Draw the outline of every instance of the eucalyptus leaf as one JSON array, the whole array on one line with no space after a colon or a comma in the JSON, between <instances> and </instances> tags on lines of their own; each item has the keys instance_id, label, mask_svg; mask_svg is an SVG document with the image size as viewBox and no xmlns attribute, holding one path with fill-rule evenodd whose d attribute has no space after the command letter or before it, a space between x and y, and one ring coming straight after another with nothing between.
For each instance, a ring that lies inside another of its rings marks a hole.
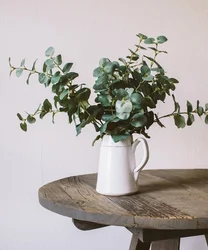
<instances>
[{"instance_id":1,"label":"eucalyptus leaf","mask_svg":"<svg viewBox=\"0 0 208 250\"><path fill-rule=\"evenodd\" d=\"M184 128L186 125L185 119L182 115L178 114L174 114L174 118L175 124L178 128Z\"/></svg>"},{"instance_id":2,"label":"eucalyptus leaf","mask_svg":"<svg viewBox=\"0 0 208 250\"><path fill-rule=\"evenodd\" d=\"M168 39L164 36L159 36L157 37L157 41L160 45L161 44L167 41Z\"/></svg>"},{"instance_id":3,"label":"eucalyptus leaf","mask_svg":"<svg viewBox=\"0 0 208 250\"><path fill-rule=\"evenodd\" d=\"M63 72L66 73L68 73L72 67L73 65L73 63L66 63L63 68Z\"/></svg>"},{"instance_id":4,"label":"eucalyptus leaf","mask_svg":"<svg viewBox=\"0 0 208 250\"><path fill-rule=\"evenodd\" d=\"M147 116L146 118L145 114L138 113L136 114L132 117L131 124L132 126L136 127L136 128L145 126L145 125L147 122Z\"/></svg>"},{"instance_id":5,"label":"eucalyptus leaf","mask_svg":"<svg viewBox=\"0 0 208 250\"><path fill-rule=\"evenodd\" d=\"M27 118L27 122L31 124L35 123L36 122L36 118L30 115L28 115Z\"/></svg>"},{"instance_id":6,"label":"eucalyptus leaf","mask_svg":"<svg viewBox=\"0 0 208 250\"><path fill-rule=\"evenodd\" d=\"M22 75L23 71L23 69L21 68L17 68L16 71L16 76L19 77Z\"/></svg>"},{"instance_id":7,"label":"eucalyptus leaf","mask_svg":"<svg viewBox=\"0 0 208 250\"><path fill-rule=\"evenodd\" d=\"M192 124L195 120L194 115L190 113L188 114L187 125L189 126L193 125Z\"/></svg>"},{"instance_id":8,"label":"eucalyptus leaf","mask_svg":"<svg viewBox=\"0 0 208 250\"><path fill-rule=\"evenodd\" d=\"M44 110L48 112L49 111L52 109L52 105L49 101L48 99L45 99L43 103L43 106Z\"/></svg>"},{"instance_id":9,"label":"eucalyptus leaf","mask_svg":"<svg viewBox=\"0 0 208 250\"><path fill-rule=\"evenodd\" d=\"M46 50L45 55L46 57L50 57L54 55L53 54L55 53L55 51L53 47L50 47Z\"/></svg>"},{"instance_id":10,"label":"eucalyptus leaf","mask_svg":"<svg viewBox=\"0 0 208 250\"><path fill-rule=\"evenodd\" d=\"M18 113L17 112L17 116L21 122L23 119L23 117Z\"/></svg>"},{"instance_id":11,"label":"eucalyptus leaf","mask_svg":"<svg viewBox=\"0 0 208 250\"><path fill-rule=\"evenodd\" d=\"M61 65L62 63L62 58L61 54L60 54L56 56L54 61L57 65Z\"/></svg>"},{"instance_id":12,"label":"eucalyptus leaf","mask_svg":"<svg viewBox=\"0 0 208 250\"><path fill-rule=\"evenodd\" d=\"M52 76L51 81L52 84L56 84L60 81L61 77L61 75L59 71L58 71Z\"/></svg>"},{"instance_id":13,"label":"eucalyptus leaf","mask_svg":"<svg viewBox=\"0 0 208 250\"><path fill-rule=\"evenodd\" d=\"M24 123L20 123L20 128L24 131L26 132L27 130L27 125L24 121Z\"/></svg>"},{"instance_id":14,"label":"eucalyptus leaf","mask_svg":"<svg viewBox=\"0 0 208 250\"><path fill-rule=\"evenodd\" d=\"M146 38L144 41L145 44L154 44L155 43L155 39L153 38Z\"/></svg>"}]
</instances>

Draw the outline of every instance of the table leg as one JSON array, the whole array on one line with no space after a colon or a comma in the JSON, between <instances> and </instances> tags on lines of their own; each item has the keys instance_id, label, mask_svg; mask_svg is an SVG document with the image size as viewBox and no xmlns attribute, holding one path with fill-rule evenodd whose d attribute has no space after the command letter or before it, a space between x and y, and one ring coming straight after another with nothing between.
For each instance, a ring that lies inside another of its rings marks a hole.
<instances>
[{"instance_id":1,"label":"table leg","mask_svg":"<svg viewBox=\"0 0 208 250\"><path fill-rule=\"evenodd\" d=\"M157 241L153 242L151 246L151 250L179 250L180 248L180 240L178 237L177 239L173 239L167 240Z\"/></svg>"},{"instance_id":2,"label":"table leg","mask_svg":"<svg viewBox=\"0 0 208 250\"><path fill-rule=\"evenodd\" d=\"M129 250L149 250L150 248L150 243L146 243L146 242L144 243L139 240L137 236L133 235L131 241L130 247Z\"/></svg>"},{"instance_id":3,"label":"table leg","mask_svg":"<svg viewBox=\"0 0 208 250\"><path fill-rule=\"evenodd\" d=\"M205 238L208 246L208 234L205 234Z\"/></svg>"}]
</instances>

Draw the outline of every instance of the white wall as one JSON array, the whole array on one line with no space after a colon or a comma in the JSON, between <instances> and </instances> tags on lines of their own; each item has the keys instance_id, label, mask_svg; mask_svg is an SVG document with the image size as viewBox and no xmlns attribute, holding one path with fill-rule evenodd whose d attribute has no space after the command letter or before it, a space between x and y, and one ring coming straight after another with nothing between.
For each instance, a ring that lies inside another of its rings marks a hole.
<instances>
[{"instance_id":1,"label":"white wall","mask_svg":"<svg viewBox=\"0 0 208 250\"><path fill-rule=\"evenodd\" d=\"M113 227L87 232L81 232L74 227L69 219L50 212L44 209L38 204L37 191L41 185L59 178L79 174L96 172L99 147L99 142L95 147L91 147L91 143L95 135L92 128L86 128L79 137L75 136L74 126L69 126L64 116L57 117L55 126L51 124L50 117L30 127L27 133L21 132L16 116L16 112L33 111L47 94L50 98L50 93L33 80L30 87L26 86L23 78L8 77L9 71L7 60L10 55L16 65L26 56L29 63L38 58L43 58L45 49L51 45L64 55L64 60L75 62L75 70L80 71L80 80L92 86L93 82L92 72L101 57L108 57L112 59L126 56L128 48L132 47L136 41L136 33L140 32L151 36L166 35L170 41L163 47L170 53L166 56L161 58L169 74L181 80L176 93L178 100L185 103L187 99L193 102L199 98L204 103L208 101L207 90L207 68L208 50L207 46L208 34L208 2L204 0L149 0L143 1L137 0L96 0L62 0L56 1L42 0L0 0L0 139L0 250L67 250L87 249L86 250L128 249L131 234L122 228ZM156 126L150 129L151 140L149 142L151 153L151 159L148 164L147 168L207 168L208 129L199 118L193 126L182 131L177 129L173 124L172 118L165 121L167 128L163 129ZM203 236L182 240L182 250L206 249ZM161 114L172 110L172 101L159 108Z\"/></svg>"}]
</instances>

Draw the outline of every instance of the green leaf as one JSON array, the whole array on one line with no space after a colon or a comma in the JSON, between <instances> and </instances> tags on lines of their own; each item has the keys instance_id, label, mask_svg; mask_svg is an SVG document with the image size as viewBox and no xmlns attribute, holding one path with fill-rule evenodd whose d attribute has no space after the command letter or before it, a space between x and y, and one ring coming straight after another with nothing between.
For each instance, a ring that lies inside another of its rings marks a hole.
<instances>
[{"instance_id":1,"label":"green leaf","mask_svg":"<svg viewBox=\"0 0 208 250\"><path fill-rule=\"evenodd\" d=\"M47 78L45 74L43 73L39 73L38 78L39 82L42 84L46 82L47 80Z\"/></svg>"},{"instance_id":2,"label":"green leaf","mask_svg":"<svg viewBox=\"0 0 208 250\"><path fill-rule=\"evenodd\" d=\"M145 44L154 44L155 43L155 39L153 38L146 38L144 41Z\"/></svg>"},{"instance_id":3,"label":"green leaf","mask_svg":"<svg viewBox=\"0 0 208 250\"><path fill-rule=\"evenodd\" d=\"M167 41L168 39L164 36L159 36L157 37L157 41L160 45L161 44Z\"/></svg>"},{"instance_id":4,"label":"green leaf","mask_svg":"<svg viewBox=\"0 0 208 250\"><path fill-rule=\"evenodd\" d=\"M48 112L44 110L42 111L41 112L39 116L41 120Z\"/></svg>"},{"instance_id":5,"label":"green leaf","mask_svg":"<svg viewBox=\"0 0 208 250\"><path fill-rule=\"evenodd\" d=\"M130 114L131 110L132 112L132 106L133 108L131 101L129 100L126 101L122 100L117 100L116 103L115 107L116 109L116 113L117 117L121 119L121 120L125 120L129 118Z\"/></svg>"},{"instance_id":6,"label":"green leaf","mask_svg":"<svg viewBox=\"0 0 208 250\"><path fill-rule=\"evenodd\" d=\"M205 106L205 111L207 111L208 109L208 103L206 103Z\"/></svg>"},{"instance_id":7,"label":"green leaf","mask_svg":"<svg viewBox=\"0 0 208 250\"><path fill-rule=\"evenodd\" d=\"M141 33L137 34L137 36L142 40L147 39L147 36Z\"/></svg>"},{"instance_id":8,"label":"green leaf","mask_svg":"<svg viewBox=\"0 0 208 250\"><path fill-rule=\"evenodd\" d=\"M25 60L24 58L21 62L20 66L23 67L25 66Z\"/></svg>"},{"instance_id":9,"label":"green leaf","mask_svg":"<svg viewBox=\"0 0 208 250\"><path fill-rule=\"evenodd\" d=\"M94 69L93 74L94 77L98 77L102 75L103 73L103 69L100 67L98 67Z\"/></svg>"},{"instance_id":10,"label":"green leaf","mask_svg":"<svg viewBox=\"0 0 208 250\"><path fill-rule=\"evenodd\" d=\"M75 100L79 102L82 101L86 101L88 100L91 93L91 90L88 88L83 88L81 89L76 92L76 95Z\"/></svg>"},{"instance_id":11,"label":"green leaf","mask_svg":"<svg viewBox=\"0 0 208 250\"><path fill-rule=\"evenodd\" d=\"M24 131L26 132L27 130L27 125L24 121L24 123L20 123L20 128Z\"/></svg>"},{"instance_id":12,"label":"green leaf","mask_svg":"<svg viewBox=\"0 0 208 250\"><path fill-rule=\"evenodd\" d=\"M67 96L69 92L69 90L68 89L64 89L61 93L60 96L60 100L63 100L65 96Z\"/></svg>"},{"instance_id":13,"label":"green leaf","mask_svg":"<svg viewBox=\"0 0 208 250\"><path fill-rule=\"evenodd\" d=\"M205 123L208 124L208 115L206 115L205 118Z\"/></svg>"},{"instance_id":14,"label":"green leaf","mask_svg":"<svg viewBox=\"0 0 208 250\"><path fill-rule=\"evenodd\" d=\"M56 56L54 61L56 61L54 62L58 65L61 65L62 63L62 58L61 54L60 54Z\"/></svg>"},{"instance_id":15,"label":"green leaf","mask_svg":"<svg viewBox=\"0 0 208 250\"><path fill-rule=\"evenodd\" d=\"M171 83L175 83L173 84L179 83L179 81L177 79L173 78L169 78L169 82Z\"/></svg>"},{"instance_id":16,"label":"green leaf","mask_svg":"<svg viewBox=\"0 0 208 250\"><path fill-rule=\"evenodd\" d=\"M133 94L134 90L134 88L125 88L125 91L128 93L129 97Z\"/></svg>"},{"instance_id":17,"label":"green leaf","mask_svg":"<svg viewBox=\"0 0 208 250\"><path fill-rule=\"evenodd\" d=\"M149 76L144 76L141 78L145 81L152 81L153 80L153 76L151 75L147 75Z\"/></svg>"},{"instance_id":18,"label":"green leaf","mask_svg":"<svg viewBox=\"0 0 208 250\"><path fill-rule=\"evenodd\" d=\"M185 119L182 115L178 114L174 114L174 118L175 124L178 128L184 128L186 125Z\"/></svg>"},{"instance_id":19,"label":"green leaf","mask_svg":"<svg viewBox=\"0 0 208 250\"><path fill-rule=\"evenodd\" d=\"M31 78L32 73L30 72L27 78L26 83L29 84L30 76Z\"/></svg>"},{"instance_id":20,"label":"green leaf","mask_svg":"<svg viewBox=\"0 0 208 250\"><path fill-rule=\"evenodd\" d=\"M18 119L22 121L23 119L23 117L18 113L17 112L17 117L20 118Z\"/></svg>"},{"instance_id":21,"label":"green leaf","mask_svg":"<svg viewBox=\"0 0 208 250\"><path fill-rule=\"evenodd\" d=\"M142 107L142 104L144 100L144 97L139 93L134 93L130 96L132 97L130 98L133 105L134 107L135 105L138 109L138 107Z\"/></svg>"},{"instance_id":22,"label":"green leaf","mask_svg":"<svg viewBox=\"0 0 208 250\"><path fill-rule=\"evenodd\" d=\"M36 63L38 59L37 59L33 62L32 71L36 70L35 69Z\"/></svg>"},{"instance_id":23,"label":"green leaf","mask_svg":"<svg viewBox=\"0 0 208 250\"><path fill-rule=\"evenodd\" d=\"M146 96L148 97L145 97L144 101L145 105L151 108L156 108L156 105L153 100L150 96Z\"/></svg>"},{"instance_id":24,"label":"green leaf","mask_svg":"<svg viewBox=\"0 0 208 250\"><path fill-rule=\"evenodd\" d=\"M17 68L16 71L16 76L19 77L22 75L23 71L23 69L21 68Z\"/></svg>"},{"instance_id":25,"label":"green leaf","mask_svg":"<svg viewBox=\"0 0 208 250\"><path fill-rule=\"evenodd\" d=\"M140 113L135 114L132 118L131 123L132 126L136 127L136 128L145 126L146 122L147 124L147 119L145 115Z\"/></svg>"},{"instance_id":26,"label":"green leaf","mask_svg":"<svg viewBox=\"0 0 208 250\"><path fill-rule=\"evenodd\" d=\"M60 81L61 77L61 75L59 71L58 71L52 76L51 81L51 83L55 85L56 84Z\"/></svg>"},{"instance_id":27,"label":"green leaf","mask_svg":"<svg viewBox=\"0 0 208 250\"><path fill-rule=\"evenodd\" d=\"M141 68L141 71L142 75L146 76L150 74L150 72L151 72L149 67L147 65L143 65Z\"/></svg>"},{"instance_id":28,"label":"green leaf","mask_svg":"<svg viewBox=\"0 0 208 250\"><path fill-rule=\"evenodd\" d=\"M113 142L117 142L122 141L126 139L131 135L129 134L126 134L122 135L111 135L113 140L115 141Z\"/></svg>"},{"instance_id":29,"label":"green leaf","mask_svg":"<svg viewBox=\"0 0 208 250\"><path fill-rule=\"evenodd\" d=\"M43 103L44 110L48 112L52 109L52 105L49 101L48 99L45 99Z\"/></svg>"},{"instance_id":30,"label":"green leaf","mask_svg":"<svg viewBox=\"0 0 208 250\"><path fill-rule=\"evenodd\" d=\"M116 94L116 98L117 96L118 100L122 100L124 98L128 98L129 96L128 92L125 90L121 88L119 89L118 90Z\"/></svg>"},{"instance_id":31,"label":"green leaf","mask_svg":"<svg viewBox=\"0 0 208 250\"><path fill-rule=\"evenodd\" d=\"M200 116L202 116L204 112L204 111L203 107L199 106L197 108L197 114Z\"/></svg>"},{"instance_id":32,"label":"green leaf","mask_svg":"<svg viewBox=\"0 0 208 250\"><path fill-rule=\"evenodd\" d=\"M110 62L111 61L107 58L101 58L99 62L100 67L104 67L106 64Z\"/></svg>"},{"instance_id":33,"label":"green leaf","mask_svg":"<svg viewBox=\"0 0 208 250\"><path fill-rule=\"evenodd\" d=\"M112 98L110 95L100 95L97 97L97 101L104 107L108 107L111 106Z\"/></svg>"},{"instance_id":34,"label":"green leaf","mask_svg":"<svg viewBox=\"0 0 208 250\"><path fill-rule=\"evenodd\" d=\"M190 113L188 114L187 125L189 126L193 125L192 124L195 120L194 115Z\"/></svg>"},{"instance_id":35,"label":"green leaf","mask_svg":"<svg viewBox=\"0 0 208 250\"><path fill-rule=\"evenodd\" d=\"M122 63L126 65L127 63L125 59L121 58L117 59L122 62ZM120 65L120 67L121 67L121 66Z\"/></svg>"},{"instance_id":36,"label":"green leaf","mask_svg":"<svg viewBox=\"0 0 208 250\"><path fill-rule=\"evenodd\" d=\"M109 62L105 64L104 69L105 72L112 75L114 72L117 66L113 63Z\"/></svg>"},{"instance_id":37,"label":"green leaf","mask_svg":"<svg viewBox=\"0 0 208 250\"><path fill-rule=\"evenodd\" d=\"M55 51L53 47L49 47L45 52L45 56L49 57L54 56L52 55L56 52Z\"/></svg>"},{"instance_id":38,"label":"green leaf","mask_svg":"<svg viewBox=\"0 0 208 250\"><path fill-rule=\"evenodd\" d=\"M68 79L72 81L73 80L80 75L77 74L79 73L73 72L69 72L71 73L67 73L66 75Z\"/></svg>"},{"instance_id":39,"label":"green leaf","mask_svg":"<svg viewBox=\"0 0 208 250\"><path fill-rule=\"evenodd\" d=\"M69 72L73 65L73 63L66 63L63 68L63 70L64 74L68 72Z\"/></svg>"},{"instance_id":40,"label":"green leaf","mask_svg":"<svg viewBox=\"0 0 208 250\"><path fill-rule=\"evenodd\" d=\"M193 111L193 109L192 105L188 100L187 103L187 112L189 113Z\"/></svg>"},{"instance_id":41,"label":"green leaf","mask_svg":"<svg viewBox=\"0 0 208 250\"><path fill-rule=\"evenodd\" d=\"M28 123L32 124L36 122L36 118L30 115L28 115L27 119Z\"/></svg>"},{"instance_id":42,"label":"green leaf","mask_svg":"<svg viewBox=\"0 0 208 250\"><path fill-rule=\"evenodd\" d=\"M109 122L105 122L100 128L100 133L103 134L106 130Z\"/></svg>"}]
</instances>

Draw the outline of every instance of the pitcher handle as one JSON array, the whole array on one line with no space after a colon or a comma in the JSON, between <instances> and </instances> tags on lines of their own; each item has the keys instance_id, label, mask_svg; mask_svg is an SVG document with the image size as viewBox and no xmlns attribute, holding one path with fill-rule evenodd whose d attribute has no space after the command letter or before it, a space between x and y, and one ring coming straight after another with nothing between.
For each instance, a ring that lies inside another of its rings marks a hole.
<instances>
[{"instance_id":1,"label":"pitcher handle","mask_svg":"<svg viewBox=\"0 0 208 250\"><path fill-rule=\"evenodd\" d=\"M134 173L139 173L144 167L148 161L149 159L149 149L148 144L146 140L147 139L141 138L137 138L139 139L136 139L132 145L133 151L135 152L137 146L140 142L142 143L142 147L144 152L144 155L142 160L140 164L134 169Z\"/></svg>"}]
</instances>

